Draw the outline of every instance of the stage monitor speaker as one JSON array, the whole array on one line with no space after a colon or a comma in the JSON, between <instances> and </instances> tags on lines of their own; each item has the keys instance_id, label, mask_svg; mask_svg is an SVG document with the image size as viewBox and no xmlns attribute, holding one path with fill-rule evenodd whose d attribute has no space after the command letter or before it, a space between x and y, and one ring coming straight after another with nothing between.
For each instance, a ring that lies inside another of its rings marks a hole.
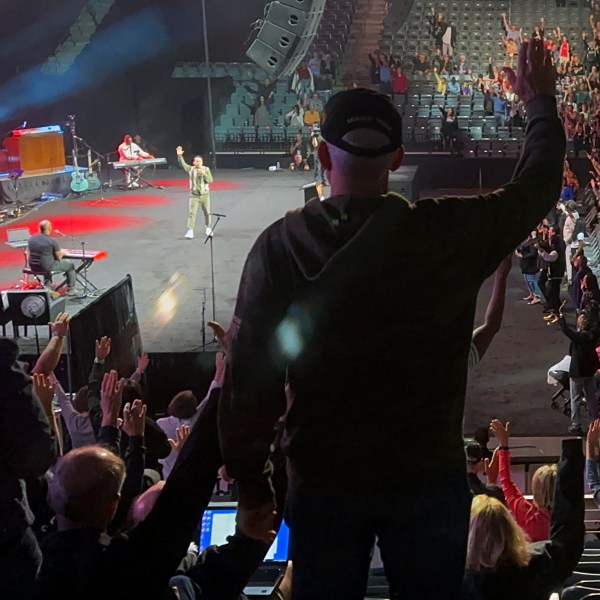
<instances>
[{"instance_id":1,"label":"stage monitor speaker","mask_svg":"<svg viewBox=\"0 0 600 600\"><path fill-rule=\"evenodd\" d=\"M31 326L48 325L49 322L54 321L58 314L65 311L66 300L63 296L55 300L51 300L49 291L43 289L32 289L28 290L8 290L6 293L8 301L8 308L13 326Z\"/></svg>"},{"instance_id":2,"label":"stage monitor speaker","mask_svg":"<svg viewBox=\"0 0 600 600\"><path fill-rule=\"evenodd\" d=\"M259 66L265 69L270 78L275 79L292 75L306 55L313 41L322 17L325 4L325 0L278 0L270 3L269 9L256 39L245 54Z\"/></svg>"},{"instance_id":3,"label":"stage monitor speaker","mask_svg":"<svg viewBox=\"0 0 600 600\"><path fill-rule=\"evenodd\" d=\"M418 201L420 196L420 192L418 180L418 166L401 166L397 171L390 173L389 180L389 190L403 196L412 203Z\"/></svg>"}]
</instances>

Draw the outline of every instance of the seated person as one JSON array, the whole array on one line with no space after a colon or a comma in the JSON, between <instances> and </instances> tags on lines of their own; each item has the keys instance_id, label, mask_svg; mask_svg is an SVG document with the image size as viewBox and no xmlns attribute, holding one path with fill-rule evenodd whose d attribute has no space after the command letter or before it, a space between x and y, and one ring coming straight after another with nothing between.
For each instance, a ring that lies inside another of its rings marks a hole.
<instances>
[{"instance_id":1,"label":"seated person","mask_svg":"<svg viewBox=\"0 0 600 600\"><path fill-rule=\"evenodd\" d=\"M291 144L289 153L293 159L289 166L290 170L293 170L302 168L307 172L310 168L308 161L310 154L309 142L303 137L302 133L298 133L294 142Z\"/></svg>"},{"instance_id":2,"label":"seated person","mask_svg":"<svg viewBox=\"0 0 600 600\"><path fill-rule=\"evenodd\" d=\"M132 136L127 133L124 137L123 141L118 147L119 162L134 161L154 158L154 156L149 153L144 151L137 143L133 142ZM139 181L141 172L139 168L135 167L130 169L123 169L125 180L125 184L128 189L139 188Z\"/></svg>"},{"instance_id":3,"label":"seated person","mask_svg":"<svg viewBox=\"0 0 600 600\"><path fill-rule=\"evenodd\" d=\"M50 236L52 229L52 223L48 220L42 220L39 225L40 233L30 237L28 243L28 261L30 269L35 273L43 274L44 278L44 285L49 288L52 282L51 277L51 271L60 271L64 273L67 279L68 295L76 295L75 284L76 286L76 278L75 267L73 263L63 258L66 252L60 249L58 241Z\"/></svg>"}]
</instances>

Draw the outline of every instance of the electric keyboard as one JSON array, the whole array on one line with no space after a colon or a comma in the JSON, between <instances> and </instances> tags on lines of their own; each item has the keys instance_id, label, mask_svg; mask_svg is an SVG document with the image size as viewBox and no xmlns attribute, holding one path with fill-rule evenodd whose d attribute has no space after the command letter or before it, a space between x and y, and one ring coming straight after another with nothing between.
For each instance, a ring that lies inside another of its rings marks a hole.
<instances>
[{"instance_id":1,"label":"electric keyboard","mask_svg":"<svg viewBox=\"0 0 600 600\"><path fill-rule=\"evenodd\" d=\"M11 135L14 137L18 137L35 135L46 134L63 134L63 131L60 126L56 125L52 126L47 126L34 128L24 129L16 129L11 131Z\"/></svg>"},{"instance_id":2,"label":"electric keyboard","mask_svg":"<svg viewBox=\"0 0 600 600\"><path fill-rule=\"evenodd\" d=\"M93 262L104 259L108 256L108 252L105 250L85 250L85 253L78 249L64 249L63 252L67 253L62 257L66 259L77 260L84 260L89 262Z\"/></svg>"},{"instance_id":3,"label":"electric keyboard","mask_svg":"<svg viewBox=\"0 0 600 600\"><path fill-rule=\"evenodd\" d=\"M158 165L167 164L166 158L155 158L151 159L133 160L111 162L110 165L115 169L133 168L136 167L142 168L150 166Z\"/></svg>"}]
</instances>

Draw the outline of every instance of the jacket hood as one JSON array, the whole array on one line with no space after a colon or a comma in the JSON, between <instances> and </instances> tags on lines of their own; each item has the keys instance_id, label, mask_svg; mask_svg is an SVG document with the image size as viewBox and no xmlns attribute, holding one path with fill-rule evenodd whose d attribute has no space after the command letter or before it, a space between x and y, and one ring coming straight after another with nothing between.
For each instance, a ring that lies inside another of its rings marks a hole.
<instances>
[{"instance_id":1,"label":"jacket hood","mask_svg":"<svg viewBox=\"0 0 600 600\"><path fill-rule=\"evenodd\" d=\"M310 282L331 278L335 279L343 272L345 281L349 277L353 280L360 279L366 271L372 273L378 263L377 258L389 253L389 239L398 228L400 221L410 207L409 201L396 194L391 193L381 196L366 198L343 196L333 197L323 201L316 199L310 201L301 209L287 213L283 220L282 237L287 250L304 278Z\"/></svg>"}]
</instances>

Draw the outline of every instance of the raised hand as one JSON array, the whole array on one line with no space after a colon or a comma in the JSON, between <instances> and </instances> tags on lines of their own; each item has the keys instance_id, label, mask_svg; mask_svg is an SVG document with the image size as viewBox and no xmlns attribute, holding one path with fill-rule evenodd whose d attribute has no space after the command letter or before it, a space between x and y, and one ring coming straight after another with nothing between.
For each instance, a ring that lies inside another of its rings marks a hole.
<instances>
[{"instance_id":1,"label":"raised hand","mask_svg":"<svg viewBox=\"0 0 600 600\"><path fill-rule=\"evenodd\" d=\"M105 360L109 354L111 349L111 337L104 336L96 341L95 351L95 355L96 359L101 360Z\"/></svg>"},{"instance_id":2,"label":"raised hand","mask_svg":"<svg viewBox=\"0 0 600 600\"><path fill-rule=\"evenodd\" d=\"M145 372L149 364L150 360L148 354L149 353L143 353L141 357L138 358L136 371L141 374Z\"/></svg>"},{"instance_id":3,"label":"raised hand","mask_svg":"<svg viewBox=\"0 0 600 600\"><path fill-rule=\"evenodd\" d=\"M489 458L484 459L485 473L487 477L489 484L496 484L498 477L499 468L498 447L494 451L491 461Z\"/></svg>"},{"instance_id":4,"label":"raised hand","mask_svg":"<svg viewBox=\"0 0 600 600\"><path fill-rule=\"evenodd\" d=\"M515 93L526 103L537 96L554 96L555 90L556 71L552 65L550 52L545 50L542 40L533 39L525 42L521 45L518 57L517 74L509 67L503 68Z\"/></svg>"},{"instance_id":5,"label":"raised hand","mask_svg":"<svg viewBox=\"0 0 600 600\"><path fill-rule=\"evenodd\" d=\"M45 377L43 373L33 374L33 390L35 395L39 399L48 415L52 414L52 401L54 397L55 387L55 383L52 382L49 377Z\"/></svg>"},{"instance_id":6,"label":"raised hand","mask_svg":"<svg viewBox=\"0 0 600 600\"><path fill-rule=\"evenodd\" d=\"M229 331L225 331L223 327L218 323L214 321L208 321L207 324L212 329L215 336L222 347L225 353L227 353L229 349Z\"/></svg>"},{"instance_id":7,"label":"raised hand","mask_svg":"<svg viewBox=\"0 0 600 600\"><path fill-rule=\"evenodd\" d=\"M49 323L53 335L64 336L68 335L70 317L68 313L59 313L56 318L54 322Z\"/></svg>"},{"instance_id":8,"label":"raised hand","mask_svg":"<svg viewBox=\"0 0 600 600\"><path fill-rule=\"evenodd\" d=\"M130 437L139 436L143 437L145 429L145 419L147 410L147 406L140 399L136 399L132 404L126 403L123 410L123 419L121 429Z\"/></svg>"},{"instance_id":9,"label":"raised hand","mask_svg":"<svg viewBox=\"0 0 600 600\"><path fill-rule=\"evenodd\" d=\"M168 439L168 442L174 452L178 453L180 452L184 444L190 435L191 431L190 427L186 424L176 428L176 440Z\"/></svg>"},{"instance_id":10,"label":"raised hand","mask_svg":"<svg viewBox=\"0 0 600 600\"><path fill-rule=\"evenodd\" d=\"M501 421L497 419L493 419L490 425L490 429L498 440L499 444L504 447L508 447L509 443L510 429L510 424L508 421L504 426Z\"/></svg>"},{"instance_id":11,"label":"raised hand","mask_svg":"<svg viewBox=\"0 0 600 600\"><path fill-rule=\"evenodd\" d=\"M117 426L122 404L122 395L124 383L124 379L119 379L116 371L112 370L104 375L101 387L101 394L100 405L103 417L102 422L102 426L109 425L115 427Z\"/></svg>"},{"instance_id":12,"label":"raised hand","mask_svg":"<svg viewBox=\"0 0 600 600\"><path fill-rule=\"evenodd\" d=\"M184 154L184 150L183 150L182 146L177 146L176 149L177 156L180 156Z\"/></svg>"}]
</instances>

